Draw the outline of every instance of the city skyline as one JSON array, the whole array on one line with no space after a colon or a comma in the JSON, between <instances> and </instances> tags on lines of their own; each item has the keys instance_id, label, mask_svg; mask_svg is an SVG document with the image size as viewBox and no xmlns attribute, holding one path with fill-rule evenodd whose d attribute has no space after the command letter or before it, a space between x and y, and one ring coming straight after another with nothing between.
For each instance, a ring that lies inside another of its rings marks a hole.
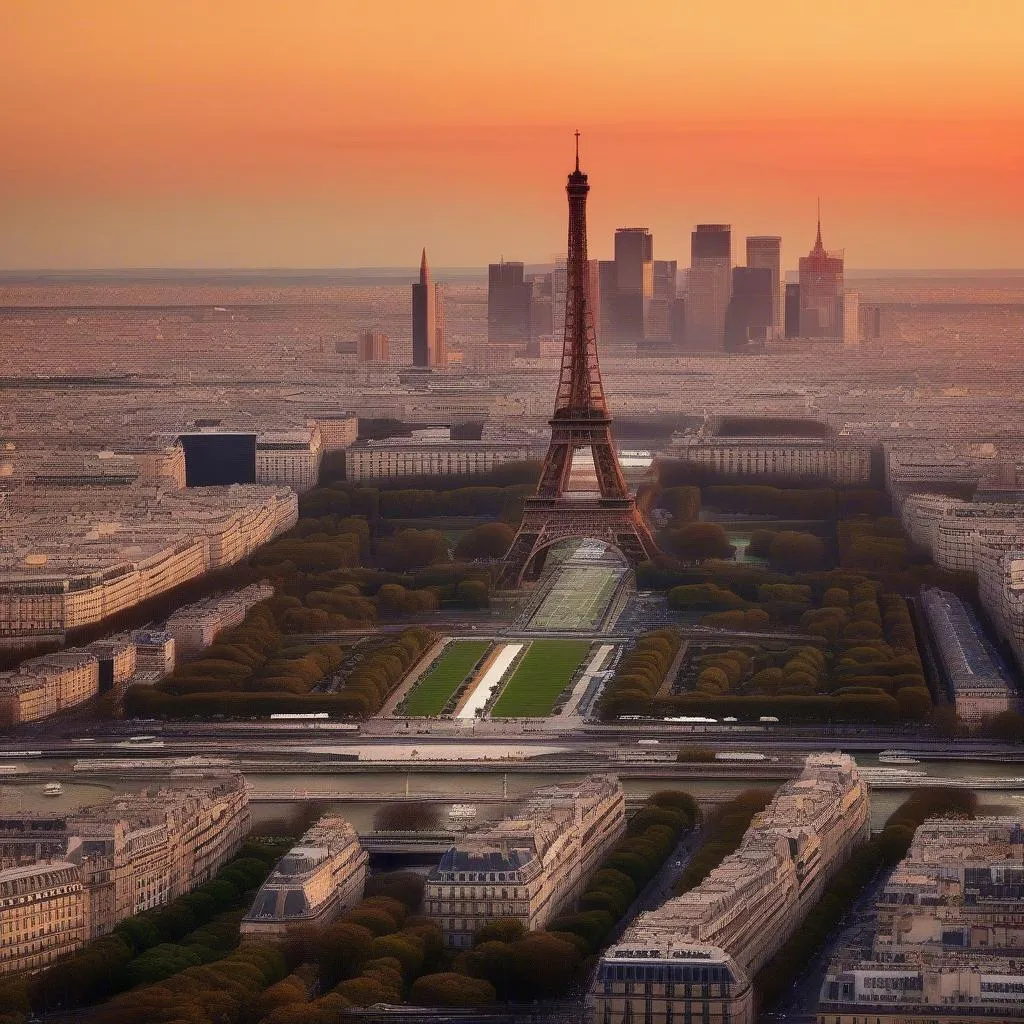
<instances>
[{"instance_id":1,"label":"city skyline","mask_svg":"<svg viewBox=\"0 0 1024 1024\"><path fill-rule=\"evenodd\" d=\"M661 254L682 255L693 223L728 221L738 235L778 233L803 250L813 237L814 197L821 194L829 235L843 239L854 267L1024 267L1024 202L1017 187L1023 106L1014 43L1024 29L1024 10L1004 4L931 3L926 20L915 3L860 5L856 16L795 1L769 12L747 4L739 18L652 1L635 13L600 4L574 20L574 5L492 10L451 0L431 9L401 3L385 26L378 12L310 2L286 12L270 4L134 5L109 0L86 11L62 3L18 10L1 42L0 91L16 99L0 111L7 152L2 168L0 268L149 267L340 267L405 265L425 242L438 266L485 266L503 252L532 263L560 250L557 204L546 185L563 165L573 129L584 131L588 165L601 185L592 205L593 256L607 258L615 226L646 223L659 238Z\"/></svg>"}]
</instances>

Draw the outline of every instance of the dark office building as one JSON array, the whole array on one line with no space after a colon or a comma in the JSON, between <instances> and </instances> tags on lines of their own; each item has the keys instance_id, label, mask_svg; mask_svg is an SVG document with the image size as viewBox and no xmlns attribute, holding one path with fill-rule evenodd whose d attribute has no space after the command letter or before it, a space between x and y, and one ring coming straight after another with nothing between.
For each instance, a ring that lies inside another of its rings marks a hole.
<instances>
[{"instance_id":1,"label":"dark office building","mask_svg":"<svg viewBox=\"0 0 1024 1024\"><path fill-rule=\"evenodd\" d=\"M655 260L653 264L653 298L660 300L674 300L677 296L678 265L676 260Z\"/></svg>"},{"instance_id":2,"label":"dark office building","mask_svg":"<svg viewBox=\"0 0 1024 1024\"><path fill-rule=\"evenodd\" d=\"M686 299L680 296L673 301L671 306L670 327L670 341L673 349L681 349L685 347L686 341Z\"/></svg>"},{"instance_id":3,"label":"dark office building","mask_svg":"<svg viewBox=\"0 0 1024 1024\"><path fill-rule=\"evenodd\" d=\"M646 303L644 314L644 339L649 342L668 344L672 336L673 306L677 297L677 261L653 261L653 283L652 296Z\"/></svg>"},{"instance_id":4,"label":"dark office building","mask_svg":"<svg viewBox=\"0 0 1024 1024\"><path fill-rule=\"evenodd\" d=\"M532 285L524 279L524 264L520 262L502 262L490 264L488 270L488 341L494 343L517 343L525 345L529 340L530 309Z\"/></svg>"},{"instance_id":5,"label":"dark office building","mask_svg":"<svg viewBox=\"0 0 1024 1024\"><path fill-rule=\"evenodd\" d=\"M425 248L422 253L419 280L412 285L412 362L415 367L441 367L447 363L443 297L440 286L432 283Z\"/></svg>"},{"instance_id":6,"label":"dark office building","mask_svg":"<svg viewBox=\"0 0 1024 1024\"><path fill-rule=\"evenodd\" d=\"M617 289L622 293L650 295L653 287L653 238L648 228L621 228L616 230L614 240L614 248L617 282Z\"/></svg>"},{"instance_id":7,"label":"dark office building","mask_svg":"<svg viewBox=\"0 0 1024 1024\"><path fill-rule=\"evenodd\" d=\"M256 479L256 433L203 432L179 435L185 456L187 486L220 486L238 483L254 483Z\"/></svg>"},{"instance_id":8,"label":"dark office building","mask_svg":"<svg viewBox=\"0 0 1024 1024\"><path fill-rule=\"evenodd\" d=\"M785 290L784 329L786 338L796 338L800 336L800 285L796 283L786 283Z\"/></svg>"},{"instance_id":9,"label":"dark office building","mask_svg":"<svg viewBox=\"0 0 1024 1024\"><path fill-rule=\"evenodd\" d=\"M602 260L597 262L598 297L594 307L600 311L598 333L602 340L612 341L614 339L613 300L617 290L616 281L616 265L614 261Z\"/></svg>"},{"instance_id":10,"label":"dark office building","mask_svg":"<svg viewBox=\"0 0 1024 1024\"><path fill-rule=\"evenodd\" d=\"M540 338L551 338L554 332L553 309L553 274L539 274L534 276L526 283L529 290L528 335L526 351L528 356L535 357L540 354Z\"/></svg>"},{"instance_id":11,"label":"dark office building","mask_svg":"<svg viewBox=\"0 0 1024 1024\"><path fill-rule=\"evenodd\" d=\"M774 314L772 300L773 275L770 268L741 266L732 269L731 296L727 309L725 327L725 350L735 352L744 350L750 342L763 343L770 332Z\"/></svg>"},{"instance_id":12,"label":"dark office building","mask_svg":"<svg viewBox=\"0 0 1024 1024\"><path fill-rule=\"evenodd\" d=\"M653 239L648 228L621 228L616 230L614 239L615 291L610 304L613 328L612 339L620 343L631 344L643 341L648 310L654 287Z\"/></svg>"},{"instance_id":13,"label":"dark office building","mask_svg":"<svg viewBox=\"0 0 1024 1024\"><path fill-rule=\"evenodd\" d=\"M731 226L727 224L699 224L691 234L691 261L687 289L687 347L695 350L720 351L724 345L726 311L729 303L731 280Z\"/></svg>"}]
</instances>

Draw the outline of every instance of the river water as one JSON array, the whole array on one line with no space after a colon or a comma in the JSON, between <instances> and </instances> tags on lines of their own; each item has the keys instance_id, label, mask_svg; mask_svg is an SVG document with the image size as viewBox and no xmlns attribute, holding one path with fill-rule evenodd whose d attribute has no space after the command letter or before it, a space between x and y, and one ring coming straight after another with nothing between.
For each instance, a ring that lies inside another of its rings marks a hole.
<instances>
[{"instance_id":1,"label":"river water","mask_svg":"<svg viewBox=\"0 0 1024 1024\"><path fill-rule=\"evenodd\" d=\"M518 770L465 773L455 771L410 772L370 770L356 773L252 774L248 776L254 797L263 798L252 804L255 824L289 819L319 793L330 807L330 794L354 793L367 796L356 802L339 802L336 807L360 830L370 830L375 813L387 803L373 799L373 795L396 797L450 796L452 803L472 803L472 795L508 796L510 804L480 803L476 821L502 815L516 801L539 786L582 778L584 773L547 773L535 770ZM6 777L0 785L0 812L36 811L70 811L86 805L109 802L117 791L139 791L158 786L158 780L128 777L115 785L97 781L65 782L61 796L45 796L40 783L17 783ZM643 798L661 789L683 789L698 797L731 793L758 786L777 787L778 780L735 779L683 780L628 778L622 781L628 797ZM978 761L923 761L912 770L926 772L930 778L961 779L968 788L973 778L1024 776L1024 766ZM906 789L872 790L872 824L878 828L914 785L927 784L927 778L909 781ZM1009 790L979 790L979 799L986 807L999 806L1005 813L1024 812L1024 802L1013 798L1020 794ZM70 772L72 760L41 758L31 761L32 772ZM877 757L860 755L858 762L865 766L878 766Z\"/></svg>"}]
</instances>

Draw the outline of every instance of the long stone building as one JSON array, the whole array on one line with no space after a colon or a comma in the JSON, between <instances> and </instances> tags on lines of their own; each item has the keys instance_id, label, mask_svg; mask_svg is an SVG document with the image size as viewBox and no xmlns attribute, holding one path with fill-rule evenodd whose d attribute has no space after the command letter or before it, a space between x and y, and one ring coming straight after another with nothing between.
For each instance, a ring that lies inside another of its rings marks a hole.
<instances>
[{"instance_id":1,"label":"long stone building","mask_svg":"<svg viewBox=\"0 0 1024 1024\"><path fill-rule=\"evenodd\" d=\"M979 1021L995 1024L1024 1021L1024 918L1020 912L1024 893L1024 830L1020 819L1003 817L970 820L938 819L919 826L907 855L889 878L876 904L876 928L869 957L860 948L843 950L832 961L822 985L818 1011L819 1024L958 1024Z\"/></svg>"},{"instance_id":2,"label":"long stone building","mask_svg":"<svg viewBox=\"0 0 1024 1024\"><path fill-rule=\"evenodd\" d=\"M246 784L240 773L199 780L186 787L123 795L107 805L88 808L68 818L68 859L79 864L84 884L90 896L90 937L108 934L121 919L166 903L209 879L237 851L252 826Z\"/></svg>"},{"instance_id":3,"label":"long stone building","mask_svg":"<svg viewBox=\"0 0 1024 1024\"><path fill-rule=\"evenodd\" d=\"M12 945L16 952L0 956L0 970L37 969L93 939L111 932L120 920L165 904L210 879L238 850L251 827L247 788L240 773L214 775L157 791L117 795L109 804L87 807L68 815L43 816L9 815L0 818L0 932L0 950Z\"/></svg>"},{"instance_id":4,"label":"long stone building","mask_svg":"<svg viewBox=\"0 0 1024 1024\"><path fill-rule=\"evenodd\" d=\"M486 473L504 464L525 461L539 457L543 453L537 447L527 443L510 441L421 441L397 438L375 441L358 442L346 451L346 480L357 481L413 476L459 476Z\"/></svg>"},{"instance_id":5,"label":"long stone building","mask_svg":"<svg viewBox=\"0 0 1024 1024\"><path fill-rule=\"evenodd\" d=\"M988 642L975 615L968 605L954 594L934 588L926 588L921 591L920 602L940 663L941 671L950 698L960 719L976 724L1008 710L1016 710L1021 703L1013 681L1002 660Z\"/></svg>"},{"instance_id":6,"label":"long stone building","mask_svg":"<svg viewBox=\"0 0 1024 1024\"><path fill-rule=\"evenodd\" d=\"M621 786L614 776L592 775L579 782L537 789L514 817L476 829L448 851L428 877L425 892L425 913L441 927L446 944L459 948L471 947L475 933L490 921L503 918L517 918L527 930L540 928L578 897L585 883L625 828L625 800Z\"/></svg>"},{"instance_id":7,"label":"long stone building","mask_svg":"<svg viewBox=\"0 0 1024 1024\"><path fill-rule=\"evenodd\" d=\"M836 438L737 436L707 436L702 432L676 436L665 455L689 463L706 466L724 474L747 476L812 478L835 484L852 485L864 484L871 479L872 460L870 447Z\"/></svg>"},{"instance_id":8,"label":"long stone building","mask_svg":"<svg viewBox=\"0 0 1024 1024\"><path fill-rule=\"evenodd\" d=\"M368 858L353 827L340 816L326 815L307 831L297 845L281 858L257 894L249 911L241 922L241 934L281 935L296 925L323 926L352 906L361 898L366 876Z\"/></svg>"},{"instance_id":9,"label":"long stone building","mask_svg":"<svg viewBox=\"0 0 1024 1024\"><path fill-rule=\"evenodd\" d=\"M835 872L869 833L869 793L853 759L843 754L815 754L808 757L802 775L782 787L765 810L754 817L737 850L722 861L699 886L640 916L602 957L592 992L595 1024L681 1024L686 1021L708 1024L754 1024L753 978L795 930Z\"/></svg>"},{"instance_id":10,"label":"long stone building","mask_svg":"<svg viewBox=\"0 0 1024 1024\"><path fill-rule=\"evenodd\" d=\"M294 525L298 516L297 494L290 488L253 485L175 489L171 490L110 488L100 499L90 492L14 494L11 517L3 524L13 541L0 554L0 639L59 637L66 631L104 619L207 573L231 566Z\"/></svg>"},{"instance_id":11,"label":"long stone building","mask_svg":"<svg viewBox=\"0 0 1024 1024\"><path fill-rule=\"evenodd\" d=\"M86 651L73 649L49 654L23 662L13 671L0 673L0 727L43 719L88 700L99 692L100 662L95 655Z\"/></svg>"}]
</instances>

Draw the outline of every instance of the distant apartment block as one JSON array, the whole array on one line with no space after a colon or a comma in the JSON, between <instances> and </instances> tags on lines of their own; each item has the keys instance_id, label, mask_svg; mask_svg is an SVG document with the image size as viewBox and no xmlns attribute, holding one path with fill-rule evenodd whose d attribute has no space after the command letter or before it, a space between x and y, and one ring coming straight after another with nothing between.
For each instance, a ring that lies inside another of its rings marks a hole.
<instances>
[{"instance_id":1,"label":"distant apartment block","mask_svg":"<svg viewBox=\"0 0 1024 1024\"><path fill-rule=\"evenodd\" d=\"M82 492L77 506L55 505L38 491L29 496L18 493L6 525L12 542L0 553L0 638L60 635L76 627L94 623L209 572L234 564L293 525L298 518L297 496L292 488L234 485L226 487L192 488L148 494L132 490L100 497Z\"/></svg>"},{"instance_id":2,"label":"distant apartment block","mask_svg":"<svg viewBox=\"0 0 1024 1024\"><path fill-rule=\"evenodd\" d=\"M981 544L977 550L977 571L980 600L998 633L1011 647L1019 669L1024 671L1024 537Z\"/></svg>"},{"instance_id":3,"label":"distant apartment block","mask_svg":"<svg viewBox=\"0 0 1024 1024\"><path fill-rule=\"evenodd\" d=\"M24 661L13 671L0 673L0 725L14 725L44 719L58 712L82 703L99 693L100 663L95 654L77 650L67 650Z\"/></svg>"},{"instance_id":4,"label":"distant apartment block","mask_svg":"<svg viewBox=\"0 0 1024 1024\"><path fill-rule=\"evenodd\" d=\"M325 450L319 426L314 422L305 427L290 430L262 431L256 441L256 461L255 478L257 483L279 486L288 486L300 494L317 485L321 460Z\"/></svg>"},{"instance_id":5,"label":"distant apartment block","mask_svg":"<svg viewBox=\"0 0 1024 1024\"><path fill-rule=\"evenodd\" d=\"M357 344L358 358L361 363L387 363L389 359L389 337L383 331L369 330L360 333Z\"/></svg>"},{"instance_id":6,"label":"distant apartment block","mask_svg":"<svg viewBox=\"0 0 1024 1024\"><path fill-rule=\"evenodd\" d=\"M715 867L700 885L653 911L643 912L602 956L592 991L595 1024L702 1021L708 1024L754 1024L753 978L799 926L805 914L820 897L828 881L869 834L869 793L852 758L839 754L815 754L808 757L801 776L783 785L765 810L754 817L738 849Z\"/></svg>"},{"instance_id":7,"label":"distant apartment block","mask_svg":"<svg viewBox=\"0 0 1024 1024\"><path fill-rule=\"evenodd\" d=\"M427 877L424 911L441 928L447 945L462 949L472 945L474 936L487 922L501 918L519 919L527 930L540 928L575 899L625 827L625 800L619 781L612 776L594 775L579 782L538 789L512 818L484 826L468 834L446 853L437 868Z\"/></svg>"},{"instance_id":8,"label":"distant apartment block","mask_svg":"<svg viewBox=\"0 0 1024 1024\"><path fill-rule=\"evenodd\" d=\"M1019 706L1020 700L1008 671L984 636L980 625L971 609L956 595L933 588L926 588L921 592L920 600L934 645L938 650L942 674L959 717L973 723Z\"/></svg>"},{"instance_id":9,"label":"distant apartment block","mask_svg":"<svg viewBox=\"0 0 1024 1024\"><path fill-rule=\"evenodd\" d=\"M258 892L250 909L241 922L242 935L280 935L296 925L324 926L361 899L366 878L368 858L353 827L340 816L327 815L306 831L296 846L280 859Z\"/></svg>"},{"instance_id":10,"label":"distant apartment block","mask_svg":"<svg viewBox=\"0 0 1024 1024\"><path fill-rule=\"evenodd\" d=\"M93 939L110 933L121 919L161 906L210 879L239 848L251 826L246 785L240 774L221 774L151 792L114 795L112 802L54 816L6 813L0 822L0 972L38 969Z\"/></svg>"},{"instance_id":11,"label":"distant apartment block","mask_svg":"<svg viewBox=\"0 0 1024 1024\"><path fill-rule=\"evenodd\" d=\"M103 639L94 642L85 649L97 659L98 664L99 690L102 693L129 680L137 672L138 652L135 642L130 638L121 636Z\"/></svg>"},{"instance_id":12,"label":"distant apartment block","mask_svg":"<svg viewBox=\"0 0 1024 1024\"><path fill-rule=\"evenodd\" d=\"M837 439L790 437L723 437L694 432L675 436L666 454L675 459L712 468L721 473L733 475L799 477L814 478L842 485L853 485L866 483L871 477L871 453L869 447Z\"/></svg>"},{"instance_id":13,"label":"distant apartment block","mask_svg":"<svg viewBox=\"0 0 1024 1024\"><path fill-rule=\"evenodd\" d=\"M252 826L245 781L240 774L207 777L189 784L147 793L118 795L110 804L89 807L67 817L67 859L76 864L89 899L90 938L107 934L124 918L157 907L209 880L223 864L235 854Z\"/></svg>"},{"instance_id":14,"label":"distant apartment block","mask_svg":"<svg viewBox=\"0 0 1024 1024\"><path fill-rule=\"evenodd\" d=\"M241 623L249 610L256 604L273 596L274 591L270 583L260 582L233 592L218 595L184 607L173 613L166 622L165 629L174 642L176 658L180 661L190 660L211 644L219 633Z\"/></svg>"},{"instance_id":15,"label":"distant apartment block","mask_svg":"<svg viewBox=\"0 0 1024 1024\"><path fill-rule=\"evenodd\" d=\"M901 519L912 540L930 553L936 564L946 569L972 572L976 570L979 546L987 543L1024 538L1024 505L1004 503L969 501L959 498L933 494L911 494L904 500L901 510Z\"/></svg>"},{"instance_id":16,"label":"distant apartment block","mask_svg":"<svg viewBox=\"0 0 1024 1024\"><path fill-rule=\"evenodd\" d=\"M425 475L449 476L472 475L488 472L506 463L523 461L538 457L537 449L533 445L519 442L479 441L443 441L433 442L397 438L378 441L359 442L346 452L346 479L356 481Z\"/></svg>"},{"instance_id":17,"label":"distant apartment block","mask_svg":"<svg viewBox=\"0 0 1024 1024\"><path fill-rule=\"evenodd\" d=\"M352 414L344 414L330 415L317 413L313 418L319 428L323 444L324 453L346 449L358 439L358 417Z\"/></svg>"},{"instance_id":18,"label":"distant apartment block","mask_svg":"<svg viewBox=\"0 0 1024 1024\"><path fill-rule=\"evenodd\" d=\"M1024 893L1024 833L1019 816L969 820L931 819L919 827L906 857L892 873L876 903L876 929L868 956L861 947L840 950L831 962L823 983L818 1008L818 1024L958 1024L981 1021L1005 1024L1024 1020L1024 931L1019 910Z\"/></svg>"},{"instance_id":19,"label":"distant apartment block","mask_svg":"<svg viewBox=\"0 0 1024 1024\"><path fill-rule=\"evenodd\" d=\"M163 630L144 629L132 631L131 638L136 648L136 671L154 676L154 681L172 673L176 664L175 637Z\"/></svg>"}]
</instances>

